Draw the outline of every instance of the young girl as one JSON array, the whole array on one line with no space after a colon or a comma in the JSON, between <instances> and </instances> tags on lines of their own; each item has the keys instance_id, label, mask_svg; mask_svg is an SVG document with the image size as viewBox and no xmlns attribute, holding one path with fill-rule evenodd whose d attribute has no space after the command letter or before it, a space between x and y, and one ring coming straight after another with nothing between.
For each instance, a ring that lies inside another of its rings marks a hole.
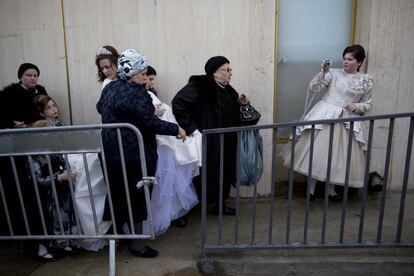
<instances>
[{"instance_id":1,"label":"young girl","mask_svg":"<svg viewBox=\"0 0 414 276\"><path fill-rule=\"evenodd\" d=\"M73 234L73 229L75 229L75 222L73 210L73 204L71 199L70 186L68 181L69 177L65 167L65 161L62 155L56 154L49 155L51 166L51 171L49 171L48 160L47 155L38 155L32 157L32 162L29 161L28 168L33 170L39 190L45 222L48 233L53 235L68 234ZM33 101L35 110L44 120L33 124L34 127L43 126L61 126L62 124L58 119L59 112L56 104L53 99L45 95L40 95L35 97ZM39 244L38 257L40 261L51 261L55 260L54 251L44 244ZM70 245L69 240L57 240L50 243L50 247L67 254L75 251ZM57 196L58 206L53 194L53 184L55 187ZM59 216L61 219L63 230L61 227Z\"/></svg>"},{"instance_id":2,"label":"young girl","mask_svg":"<svg viewBox=\"0 0 414 276\"><path fill-rule=\"evenodd\" d=\"M53 127L58 126L63 126L63 124L59 121L58 117L59 115L59 111L56 103L51 97L44 95L40 95L35 97L33 101L35 112L42 118L47 121L47 126Z\"/></svg>"},{"instance_id":3,"label":"young girl","mask_svg":"<svg viewBox=\"0 0 414 276\"><path fill-rule=\"evenodd\" d=\"M76 178L73 182L75 190L74 193L76 208L77 206L79 220L84 234L94 234L95 230L94 217L92 211L91 202L83 159L83 155L77 154L69 154L68 159L72 173ZM95 210L99 232L103 234L106 233L110 226L110 222L103 221L102 219L106 194L106 189L103 177L100 161L97 154L89 152L86 156L88 166L90 182L94 198ZM40 96L36 99L37 112L47 121L47 125L54 127L63 125L58 118L59 113L58 108L54 100L47 96ZM100 251L104 246L106 241L102 240L87 239L89 240L76 240L76 245L90 251Z\"/></svg>"}]
</instances>

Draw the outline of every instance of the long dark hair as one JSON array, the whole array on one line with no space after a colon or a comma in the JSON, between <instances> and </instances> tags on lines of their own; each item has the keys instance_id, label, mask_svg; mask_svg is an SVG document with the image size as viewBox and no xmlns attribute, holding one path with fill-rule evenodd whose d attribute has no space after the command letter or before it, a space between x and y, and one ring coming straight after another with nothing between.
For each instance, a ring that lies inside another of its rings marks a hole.
<instances>
[{"instance_id":1,"label":"long dark hair","mask_svg":"<svg viewBox=\"0 0 414 276\"><path fill-rule=\"evenodd\" d=\"M99 51L96 57L95 63L97 67L98 73L97 72L98 79L101 83L102 82L104 81L106 77L102 71L99 65L99 62L104 59L109 59L113 65L117 66L117 62L118 58L119 55L117 51L114 47L108 45L101 47L112 53L113 54L99 53Z\"/></svg>"}]
</instances>

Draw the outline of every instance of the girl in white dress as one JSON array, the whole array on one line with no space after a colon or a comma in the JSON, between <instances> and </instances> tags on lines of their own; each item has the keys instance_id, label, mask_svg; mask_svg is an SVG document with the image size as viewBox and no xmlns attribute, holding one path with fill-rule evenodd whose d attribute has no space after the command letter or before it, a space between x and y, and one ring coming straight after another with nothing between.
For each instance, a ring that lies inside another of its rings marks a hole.
<instances>
[{"instance_id":1,"label":"girl in white dress","mask_svg":"<svg viewBox=\"0 0 414 276\"><path fill-rule=\"evenodd\" d=\"M356 117L361 116L372 108L372 95L371 90L373 83L371 76L358 72L365 58L365 49L359 45L347 46L343 52L343 67L339 69L331 69L329 60L323 62L321 71L312 80L309 85L308 92L310 96L321 91L326 88L326 93L304 117L302 121ZM341 201L340 197L336 194L334 185L344 185L350 123L336 123L334 127L332 158L329 191L329 198L334 201ZM359 188L363 187L365 167L367 139L367 131L364 122L355 122L353 127L352 146L349 180L349 187ZM314 200L314 192L317 180L326 182L330 125L315 125L313 157L312 166L312 177L310 189L310 199ZM311 125L298 128L298 138L295 145L294 170L307 176L309 162L311 131ZM280 152L285 166L290 167L290 143Z\"/></svg>"}]
</instances>

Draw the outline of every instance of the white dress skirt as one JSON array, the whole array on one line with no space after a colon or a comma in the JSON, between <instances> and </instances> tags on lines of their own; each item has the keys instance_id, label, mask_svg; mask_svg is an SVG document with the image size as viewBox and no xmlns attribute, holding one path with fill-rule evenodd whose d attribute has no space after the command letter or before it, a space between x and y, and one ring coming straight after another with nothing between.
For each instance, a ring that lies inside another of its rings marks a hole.
<instances>
[{"instance_id":1,"label":"white dress skirt","mask_svg":"<svg viewBox=\"0 0 414 276\"><path fill-rule=\"evenodd\" d=\"M192 182L192 178L198 175L201 164L201 132L195 131L193 135L184 142L172 136L157 135L157 152L158 156L156 174L157 183L153 187L151 195L151 208L155 235L160 235L166 232L170 226L172 221L181 217L188 213L194 206L198 204L198 200L196 192ZM160 119L175 123L176 121L171 109L168 105L161 104L166 111ZM150 233L150 229L149 220L143 221L143 232L146 234ZM161 103L157 97L150 92L154 105Z\"/></svg>"},{"instance_id":2,"label":"white dress skirt","mask_svg":"<svg viewBox=\"0 0 414 276\"><path fill-rule=\"evenodd\" d=\"M154 227L154 231L156 235L160 235L167 231L170 226L172 221L181 217L188 213L198 202L197 196L192 183L192 179L195 174L193 163L181 165L177 164L172 149L166 146L160 146L157 151L159 156L157 167L156 177L158 183L153 187L151 199L151 205ZM148 221L144 221L144 233L149 231Z\"/></svg>"},{"instance_id":3,"label":"white dress skirt","mask_svg":"<svg viewBox=\"0 0 414 276\"><path fill-rule=\"evenodd\" d=\"M74 188L75 206L76 206L81 227L84 234L96 234L93 212L91 204L91 197L88 186L83 159L83 155L79 154L71 154L67 156L71 168L71 172L76 174L76 179L74 182ZM106 194L106 186L104 180L100 161L97 154L93 153L88 153L86 156L89 170L90 182L94 201L98 230L100 234L105 234L111 226L111 222L102 220L105 204ZM76 245L90 251L98 251L105 246L105 240L89 239L87 240L73 240L72 243L76 243Z\"/></svg>"},{"instance_id":4,"label":"white dress skirt","mask_svg":"<svg viewBox=\"0 0 414 276\"><path fill-rule=\"evenodd\" d=\"M343 123L338 123L334 125L334 131L332 149L330 184L344 185L345 179L349 131ZM312 169L312 178L321 181L325 182L327 174L327 166L329 146L330 125L323 125L322 129L315 129L314 134L314 143ZM353 138L352 143L349 182L349 187L359 188L363 187L365 170L366 158L365 145ZM298 172L304 175L308 175L310 149L311 129L305 129L299 137L295 145L294 164L294 171ZM291 146L292 140L281 150L280 155L283 161L284 166L290 168L291 156Z\"/></svg>"}]
</instances>

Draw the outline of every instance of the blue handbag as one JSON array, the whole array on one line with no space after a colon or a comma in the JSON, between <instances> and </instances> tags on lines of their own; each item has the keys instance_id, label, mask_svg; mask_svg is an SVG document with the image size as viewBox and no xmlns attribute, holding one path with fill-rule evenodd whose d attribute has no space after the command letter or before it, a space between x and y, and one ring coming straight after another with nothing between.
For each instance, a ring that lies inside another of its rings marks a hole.
<instances>
[{"instance_id":1,"label":"blue handbag","mask_svg":"<svg viewBox=\"0 0 414 276\"><path fill-rule=\"evenodd\" d=\"M261 177L263 172L263 140L258 130L241 131L240 163L240 175L239 179L240 185L245 186L253 186L257 184Z\"/></svg>"}]
</instances>

